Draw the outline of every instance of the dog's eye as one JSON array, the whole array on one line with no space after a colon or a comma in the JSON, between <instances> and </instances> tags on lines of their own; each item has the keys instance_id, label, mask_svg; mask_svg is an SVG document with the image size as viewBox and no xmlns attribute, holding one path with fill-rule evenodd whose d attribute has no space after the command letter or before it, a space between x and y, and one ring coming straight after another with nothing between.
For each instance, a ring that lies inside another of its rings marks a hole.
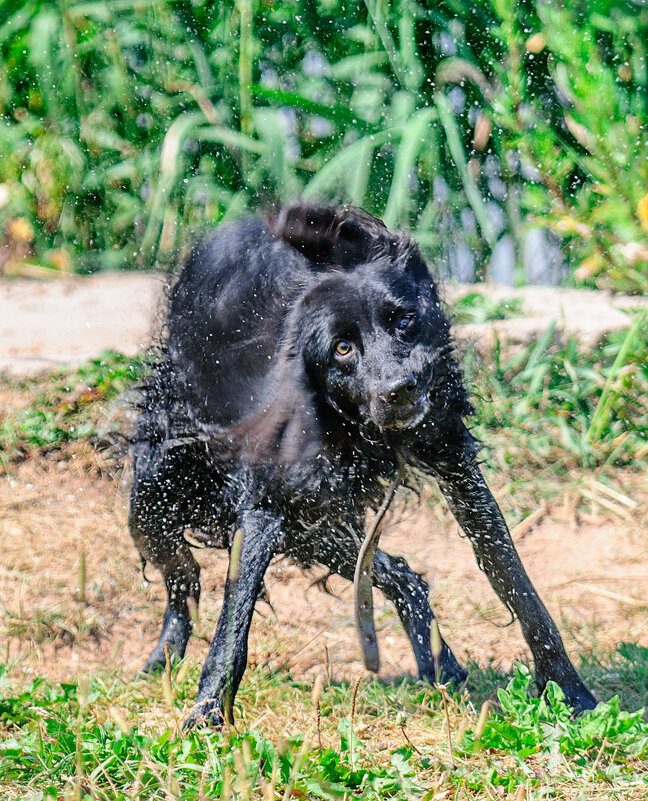
<instances>
[{"instance_id":1,"label":"dog's eye","mask_svg":"<svg viewBox=\"0 0 648 801\"><path fill-rule=\"evenodd\" d=\"M398 330L405 330L409 328L413 324L415 317L414 313L407 313L400 317L397 322L396 326Z\"/></svg>"},{"instance_id":2,"label":"dog's eye","mask_svg":"<svg viewBox=\"0 0 648 801\"><path fill-rule=\"evenodd\" d=\"M352 353L353 349L353 345L345 340L341 340L336 343L335 348L335 354L340 357L347 357Z\"/></svg>"}]
</instances>

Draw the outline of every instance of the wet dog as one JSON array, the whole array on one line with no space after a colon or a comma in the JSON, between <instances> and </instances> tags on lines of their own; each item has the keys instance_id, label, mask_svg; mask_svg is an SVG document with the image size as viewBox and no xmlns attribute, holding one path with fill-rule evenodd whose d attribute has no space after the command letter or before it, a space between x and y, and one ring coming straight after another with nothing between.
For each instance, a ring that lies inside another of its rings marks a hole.
<instances>
[{"instance_id":1,"label":"wet dog","mask_svg":"<svg viewBox=\"0 0 648 801\"><path fill-rule=\"evenodd\" d=\"M200 600L199 567L184 536L188 528L199 541L232 552L223 609L201 676L197 702L188 723L221 724L229 710L246 666L248 631L268 563L277 554L287 554L306 566L318 563L352 581L367 512L380 506L386 484L399 474L405 484L429 475L438 483L497 595L518 619L534 658L538 686L554 679L577 711L596 705L568 658L556 627L524 571L500 511L478 468L476 443L463 421L472 412L453 353L449 324L440 304L436 285L414 242L360 211L301 204L288 208L269 221L251 220L218 231L191 254L171 294L165 342L159 363L144 388L134 454L130 531L142 557L162 572L168 596L160 638L146 665L147 671L163 667L168 653L182 658L192 629L191 606ZM421 678L437 679L429 635L433 618L426 582L402 559L377 550L372 582L393 602L411 644ZM436 663L444 678L460 682L467 676L444 641Z\"/></svg>"}]
</instances>

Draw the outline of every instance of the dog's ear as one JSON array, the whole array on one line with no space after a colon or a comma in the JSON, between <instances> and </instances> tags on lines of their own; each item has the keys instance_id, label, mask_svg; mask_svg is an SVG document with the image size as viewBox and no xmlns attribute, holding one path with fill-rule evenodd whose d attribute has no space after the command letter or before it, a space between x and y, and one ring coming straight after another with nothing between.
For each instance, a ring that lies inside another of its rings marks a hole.
<instances>
[{"instance_id":1,"label":"dog's ear","mask_svg":"<svg viewBox=\"0 0 648 801\"><path fill-rule=\"evenodd\" d=\"M382 258L387 258L396 266L400 266L417 279L429 276L428 270L415 243L406 235L390 231L381 220L359 209L348 205L335 208L309 204L297 204L284 209L268 221L271 232L305 255L310 261L342 268L350 268Z\"/></svg>"},{"instance_id":2,"label":"dog's ear","mask_svg":"<svg viewBox=\"0 0 648 801\"><path fill-rule=\"evenodd\" d=\"M312 204L298 204L286 208L268 222L273 235L281 238L312 261L342 267L347 266L352 267L369 259L377 230L383 236L388 235L388 231L380 221L367 215L368 220L365 225L359 224L358 213L348 207L331 208Z\"/></svg>"}]
</instances>

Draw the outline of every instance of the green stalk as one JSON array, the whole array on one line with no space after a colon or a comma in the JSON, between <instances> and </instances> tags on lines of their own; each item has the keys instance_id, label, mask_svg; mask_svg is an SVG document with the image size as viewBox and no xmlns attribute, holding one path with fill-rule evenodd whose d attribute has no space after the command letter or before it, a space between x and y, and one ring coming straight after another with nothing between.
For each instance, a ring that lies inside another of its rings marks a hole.
<instances>
[{"instance_id":1,"label":"green stalk","mask_svg":"<svg viewBox=\"0 0 648 801\"><path fill-rule=\"evenodd\" d=\"M446 97L442 92L436 92L434 100L438 112L440 121L444 128L449 149L453 160L460 175L468 202L472 208L483 235L492 251L496 243L496 237L487 210L476 183L469 171L459 129Z\"/></svg>"},{"instance_id":2,"label":"green stalk","mask_svg":"<svg viewBox=\"0 0 648 801\"><path fill-rule=\"evenodd\" d=\"M646 318L645 312L636 317L628 332L616 357L606 381L586 434L586 441L590 443L601 439L604 430L609 421L612 410L612 404L618 392L613 391L613 386L621 369L625 366L626 359L636 340Z\"/></svg>"},{"instance_id":3,"label":"green stalk","mask_svg":"<svg viewBox=\"0 0 648 801\"><path fill-rule=\"evenodd\" d=\"M251 95L252 73L253 14L251 0L238 0L237 4L240 16L239 80L240 124L241 132L247 134L251 132L253 123L252 114L252 102Z\"/></svg>"},{"instance_id":4,"label":"green stalk","mask_svg":"<svg viewBox=\"0 0 648 801\"><path fill-rule=\"evenodd\" d=\"M68 2L65 2L61 10L63 31L66 48L66 55L69 68L73 74L75 90L75 100L79 129L81 129L87 113L86 108L85 97L82 85L82 78L80 69L76 30L69 15L68 6Z\"/></svg>"},{"instance_id":5,"label":"green stalk","mask_svg":"<svg viewBox=\"0 0 648 801\"><path fill-rule=\"evenodd\" d=\"M399 85L404 88L406 87L406 76L400 63L400 57L386 22L375 0L365 0L365 5L378 35L392 67L393 72L398 81Z\"/></svg>"}]
</instances>

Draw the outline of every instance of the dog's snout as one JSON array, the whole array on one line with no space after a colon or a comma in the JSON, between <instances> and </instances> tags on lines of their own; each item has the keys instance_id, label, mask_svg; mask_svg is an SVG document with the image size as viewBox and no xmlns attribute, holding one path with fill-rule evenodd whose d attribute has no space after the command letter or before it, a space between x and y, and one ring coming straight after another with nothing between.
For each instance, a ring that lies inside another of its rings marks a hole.
<instances>
[{"instance_id":1,"label":"dog's snout","mask_svg":"<svg viewBox=\"0 0 648 801\"><path fill-rule=\"evenodd\" d=\"M418 380L412 375L407 375L394 381L389 384L383 394L384 399L393 406L403 406L414 403L418 396Z\"/></svg>"}]
</instances>

